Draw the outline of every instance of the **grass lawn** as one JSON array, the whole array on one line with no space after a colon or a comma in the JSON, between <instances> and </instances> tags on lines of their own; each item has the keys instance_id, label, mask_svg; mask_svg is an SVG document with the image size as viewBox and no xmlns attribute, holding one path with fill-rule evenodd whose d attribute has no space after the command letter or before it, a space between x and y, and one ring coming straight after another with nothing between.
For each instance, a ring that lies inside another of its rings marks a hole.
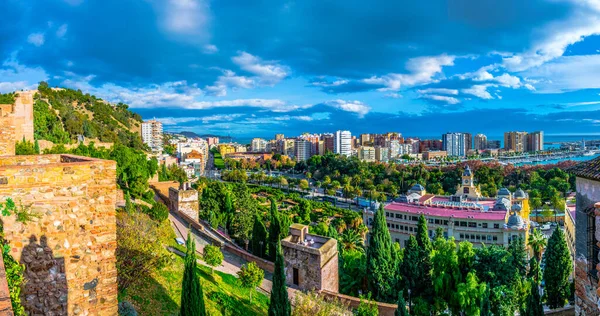
<instances>
[{"instance_id":1,"label":"grass lawn","mask_svg":"<svg viewBox=\"0 0 600 316\"><path fill-rule=\"evenodd\" d=\"M174 262L161 270L156 272L137 284L133 285L124 293L119 293L119 301L129 301L134 305L140 315L178 315L181 295L181 283L184 269L183 258L176 256ZM203 289L206 307L208 315L267 315L269 297L253 289L252 303L249 302L249 292L239 286L236 276L231 275L216 271L211 275L210 268L199 265L198 273Z\"/></svg>"},{"instance_id":2,"label":"grass lawn","mask_svg":"<svg viewBox=\"0 0 600 316\"><path fill-rule=\"evenodd\" d=\"M225 167L223 159L220 153L214 148L215 149L211 150L213 154L214 166L219 169L224 169Z\"/></svg>"}]
</instances>

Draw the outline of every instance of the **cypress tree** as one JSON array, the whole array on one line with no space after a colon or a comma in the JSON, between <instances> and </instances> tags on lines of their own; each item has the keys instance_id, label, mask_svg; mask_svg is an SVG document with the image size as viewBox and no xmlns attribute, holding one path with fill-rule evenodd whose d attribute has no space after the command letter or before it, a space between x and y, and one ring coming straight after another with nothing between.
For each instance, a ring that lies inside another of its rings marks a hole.
<instances>
[{"instance_id":1,"label":"cypress tree","mask_svg":"<svg viewBox=\"0 0 600 316\"><path fill-rule=\"evenodd\" d=\"M125 195L125 208L126 212L130 214L134 212L135 208L131 200L129 192L126 192Z\"/></svg>"},{"instance_id":2,"label":"cypress tree","mask_svg":"<svg viewBox=\"0 0 600 316\"><path fill-rule=\"evenodd\" d=\"M197 261L195 252L196 248L195 241L188 230L188 237L186 243L186 247L185 268L182 283L182 289L180 313L181 316L205 316L206 314L204 302L203 291L197 273Z\"/></svg>"},{"instance_id":3,"label":"cypress tree","mask_svg":"<svg viewBox=\"0 0 600 316\"><path fill-rule=\"evenodd\" d=\"M253 227L252 234L252 239L251 244L253 253L258 256L262 258L267 257L265 256L267 245L267 231L261 217L257 214L255 214Z\"/></svg>"},{"instance_id":4,"label":"cypress tree","mask_svg":"<svg viewBox=\"0 0 600 316\"><path fill-rule=\"evenodd\" d=\"M403 294L401 291L398 296L397 306L398 304L398 306L394 314L394 316L409 316L409 313L407 309L405 300L404 299Z\"/></svg>"},{"instance_id":5,"label":"cypress tree","mask_svg":"<svg viewBox=\"0 0 600 316\"><path fill-rule=\"evenodd\" d=\"M541 302L541 298L539 292L538 283L533 279L529 280L530 287L529 292L526 301L526 307L525 312L521 315L526 316L543 316L544 314L543 306Z\"/></svg>"},{"instance_id":6,"label":"cypress tree","mask_svg":"<svg viewBox=\"0 0 600 316\"><path fill-rule=\"evenodd\" d=\"M492 316L490 300L490 289L489 285L485 287L487 288L483 294L481 301L481 311L480 316Z\"/></svg>"},{"instance_id":7,"label":"cypress tree","mask_svg":"<svg viewBox=\"0 0 600 316\"><path fill-rule=\"evenodd\" d=\"M525 276L527 272L527 256L525 244L523 237L519 236L517 238L513 238L510 243L507 251L511 254L512 258L512 266L518 270L520 276Z\"/></svg>"},{"instance_id":8,"label":"cypress tree","mask_svg":"<svg viewBox=\"0 0 600 316\"><path fill-rule=\"evenodd\" d=\"M291 316L291 307L288 295L286 283L286 277L284 267L284 258L279 240L276 244L276 257L275 261L271 293L268 314L270 316Z\"/></svg>"},{"instance_id":9,"label":"cypress tree","mask_svg":"<svg viewBox=\"0 0 600 316\"><path fill-rule=\"evenodd\" d=\"M416 238L419 249L419 262L418 266L419 276L415 284L414 293L415 297L419 296L426 300L430 305L433 301L434 296L433 293L433 289L431 273L432 267L431 258L432 244L428 232L427 222L423 214L419 217Z\"/></svg>"},{"instance_id":10,"label":"cypress tree","mask_svg":"<svg viewBox=\"0 0 600 316\"><path fill-rule=\"evenodd\" d=\"M276 259L276 249L277 245L280 241L281 229L281 224L278 213L276 204L274 200L275 199L271 199L271 207L270 218L271 216L270 222L268 238L269 242L268 243L269 257L272 262Z\"/></svg>"},{"instance_id":11,"label":"cypress tree","mask_svg":"<svg viewBox=\"0 0 600 316\"><path fill-rule=\"evenodd\" d=\"M382 205L379 210L375 212L372 228L370 234L369 246L367 249L367 282L368 288L376 301L390 302L394 300L393 294L394 286L394 264L392 256L392 244L390 234L386 224L385 213Z\"/></svg>"},{"instance_id":12,"label":"cypress tree","mask_svg":"<svg viewBox=\"0 0 600 316\"><path fill-rule=\"evenodd\" d=\"M414 235L411 235L406 246L404 250L404 254L402 263L401 268L401 272L403 276L404 286L410 291L411 291L409 305L412 305L412 299L415 295L415 288L420 276L419 265L420 256L418 243Z\"/></svg>"},{"instance_id":13,"label":"cypress tree","mask_svg":"<svg viewBox=\"0 0 600 316\"><path fill-rule=\"evenodd\" d=\"M38 140L36 138L34 145L34 149L36 154L40 154L40 148Z\"/></svg>"},{"instance_id":14,"label":"cypress tree","mask_svg":"<svg viewBox=\"0 0 600 316\"><path fill-rule=\"evenodd\" d=\"M543 278L545 282L545 298L548 306L553 309L563 307L571 295L569 280L572 270L573 265L566 241L562 229L556 228L553 233L548 242L547 248L544 254L544 258L546 266L543 272Z\"/></svg>"}]
</instances>

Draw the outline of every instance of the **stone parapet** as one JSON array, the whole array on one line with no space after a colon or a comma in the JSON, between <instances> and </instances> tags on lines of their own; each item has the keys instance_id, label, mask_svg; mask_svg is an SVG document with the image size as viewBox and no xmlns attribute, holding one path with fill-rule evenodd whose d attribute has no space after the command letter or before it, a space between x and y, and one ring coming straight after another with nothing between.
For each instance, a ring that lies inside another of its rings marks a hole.
<instances>
[{"instance_id":1,"label":"stone parapet","mask_svg":"<svg viewBox=\"0 0 600 316\"><path fill-rule=\"evenodd\" d=\"M115 206L117 196L116 173L116 162L69 155L40 155L36 156L22 156L0 157L0 202L12 197L18 207L26 207L38 217L22 224L13 216L3 218L6 238L11 243L11 253L15 259L25 265L26 285L23 290L23 304L30 314L39 314L41 310L54 315L117 315L117 309L116 231Z\"/></svg>"}]
</instances>

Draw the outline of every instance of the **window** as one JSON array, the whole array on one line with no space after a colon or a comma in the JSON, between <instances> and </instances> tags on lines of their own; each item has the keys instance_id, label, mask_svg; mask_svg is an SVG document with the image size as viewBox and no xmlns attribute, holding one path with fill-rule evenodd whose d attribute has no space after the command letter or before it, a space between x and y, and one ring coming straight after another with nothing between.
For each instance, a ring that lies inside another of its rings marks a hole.
<instances>
[{"instance_id":1,"label":"window","mask_svg":"<svg viewBox=\"0 0 600 316\"><path fill-rule=\"evenodd\" d=\"M476 235L476 240L481 240L480 235Z\"/></svg>"},{"instance_id":2,"label":"window","mask_svg":"<svg viewBox=\"0 0 600 316\"><path fill-rule=\"evenodd\" d=\"M460 234L459 237L460 235L460 239L464 239L464 234Z\"/></svg>"},{"instance_id":3,"label":"window","mask_svg":"<svg viewBox=\"0 0 600 316\"><path fill-rule=\"evenodd\" d=\"M476 222L469 222L468 225L468 227L472 227L473 228L477 227L477 226Z\"/></svg>"},{"instance_id":4,"label":"window","mask_svg":"<svg viewBox=\"0 0 600 316\"><path fill-rule=\"evenodd\" d=\"M498 240L497 236L493 236L493 241L497 241Z\"/></svg>"},{"instance_id":5,"label":"window","mask_svg":"<svg viewBox=\"0 0 600 316\"><path fill-rule=\"evenodd\" d=\"M495 229L499 229L499 227L500 229L499 224L495 223L494 226Z\"/></svg>"},{"instance_id":6,"label":"window","mask_svg":"<svg viewBox=\"0 0 600 316\"><path fill-rule=\"evenodd\" d=\"M488 228L488 223L482 223L482 227L484 228Z\"/></svg>"},{"instance_id":7,"label":"window","mask_svg":"<svg viewBox=\"0 0 600 316\"><path fill-rule=\"evenodd\" d=\"M459 221L459 226L462 227L467 227L467 222L461 221L460 223Z\"/></svg>"},{"instance_id":8,"label":"window","mask_svg":"<svg viewBox=\"0 0 600 316\"><path fill-rule=\"evenodd\" d=\"M389 212L384 213L386 214L386 217L389 217Z\"/></svg>"},{"instance_id":9,"label":"window","mask_svg":"<svg viewBox=\"0 0 600 316\"><path fill-rule=\"evenodd\" d=\"M399 243L400 242L399 238L395 238L395 242Z\"/></svg>"},{"instance_id":10,"label":"window","mask_svg":"<svg viewBox=\"0 0 600 316\"><path fill-rule=\"evenodd\" d=\"M439 219L435 219L434 223L438 225L440 224L440 220Z\"/></svg>"},{"instance_id":11,"label":"window","mask_svg":"<svg viewBox=\"0 0 600 316\"><path fill-rule=\"evenodd\" d=\"M487 241L491 241L492 239L491 235L487 235Z\"/></svg>"},{"instance_id":12,"label":"window","mask_svg":"<svg viewBox=\"0 0 600 316\"><path fill-rule=\"evenodd\" d=\"M464 187L463 189L463 193L465 194L469 194L469 188L468 187Z\"/></svg>"},{"instance_id":13,"label":"window","mask_svg":"<svg viewBox=\"0 0 600 316\"><path fill-rule=\"evenodd\" d=\"M387 222L386 224L389 229L390 225L389 222L388 224Z\"/></svg>"},{"instance_id":14,"label":"window","mask_svg":"<svg viewBox=\"0 0 600 316\"><path fill-rule=\"evenodd\" d=\"M402 225L400 225L400 230L404 230L404 226Z\"/></svg>"},{"instance_id":15,"label":"window","mask_svg":"<svg viewBox=\"0 0 600 316\"><path fill-rule=\"evenodd\" d=\"M395 227L398 231L399 228L399 225L397 224L396 223Z\"/></svg>"},{"instance_id":16,"label":"window","mask_svg":"<svg viewBox=\"0 0 600 316\"><path fill-rule=\"evenodd\" d=\"M429 224L433 224L434 222L434 220L430 218L429 217L428 222Z\"/></svg>"},{"instance_id":17,"label":"window","mask_svg":"<svg viewBox=\"0 0 600 316\"><path fill-rule=\"evenodd\" d=\"M475 235L473 234L470 235L471 240L475 240Z\"/></svg>"},{"instance_id":18,"label":"window","mask_svg":"<svg viewBox=\"0 0 600 316\"><path fill-rule=\"evenodd\" d=\"M402 217L402 215L400 214L395 214L395 217L399 219L403 218Z\"/></svg>"},{"instance_id":19,"label":"window","mask_svg":"<svg viewBox=\"0 0 600 316\"><path fill-rule=\"evenodd\" d=\"M448 225L448 220L444 220L443 223L443 225Z\"/></svg>"},{"instance_id":20,"label":"window","mask_svg":"<svg viewBox=\"0 0 600 316\"><path fill-rule=\"evenodd\" d=\"M418 221L418 217L416 216L412 216L412 221Z\"/></svg>"},{"instance_id":21,"label":"window","mask_svg":"<svg viewBox=\"0 0 600 316\"><path fill-rule=\"evenodd\" d=\"M413 232L413 227L410 227L409 230L411 232Z\"/></svg>"},{"instance_id":22,"label":"window","mask_svg":"<svg viewBox=\"0 0 600 316\"><path fill-rule=\"evenodd\" d=\"M293 268L293 283L294 285L299 286L299 272L297 268Z\"/></svg>"}]
</instances>

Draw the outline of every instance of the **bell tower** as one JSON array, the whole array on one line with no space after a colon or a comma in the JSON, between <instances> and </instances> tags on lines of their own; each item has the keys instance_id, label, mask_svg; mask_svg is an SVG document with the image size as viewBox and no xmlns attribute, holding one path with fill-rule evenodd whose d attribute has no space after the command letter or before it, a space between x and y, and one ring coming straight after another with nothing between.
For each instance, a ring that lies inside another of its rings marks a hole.
<instances>
[{"instance_id":1,"label":"bell tower","mask_svg":"<svg viewBox=\"0 0 600 316\"><path fill-rule=\"evenodd\" d=\"M469 166L467 165L463 173L462 178L462 185L465 186L471 187L474 186L474 177L472 172Z\"/></svg>"}]
</instances>

